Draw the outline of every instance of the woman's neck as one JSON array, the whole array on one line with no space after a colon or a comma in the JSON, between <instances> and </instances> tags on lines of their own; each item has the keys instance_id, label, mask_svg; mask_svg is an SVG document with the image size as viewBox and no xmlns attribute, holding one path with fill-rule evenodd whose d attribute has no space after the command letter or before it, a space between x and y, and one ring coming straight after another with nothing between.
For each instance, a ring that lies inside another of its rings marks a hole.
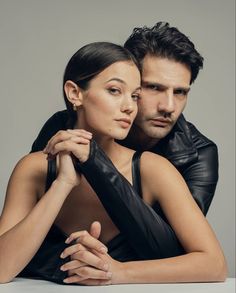
<instances>
[{"instance_id":1,"label":"woman's neck","mask_svg":"<svg viewBox=\"0 0 236 293\"><path fill-rule=\"evenodd\" d=\"M94 133L94 130L86 126L82 123L81 125L78 120L74 127L74 129L83 129L92 133L93 135L93 137L92 137L96 142L102 149L111 160L113 163L119 160L119 156L120 148L123 148L117 143L116 143L114 139L110 137L105 136L98 133Z\"/></svg>"}]
</instances>

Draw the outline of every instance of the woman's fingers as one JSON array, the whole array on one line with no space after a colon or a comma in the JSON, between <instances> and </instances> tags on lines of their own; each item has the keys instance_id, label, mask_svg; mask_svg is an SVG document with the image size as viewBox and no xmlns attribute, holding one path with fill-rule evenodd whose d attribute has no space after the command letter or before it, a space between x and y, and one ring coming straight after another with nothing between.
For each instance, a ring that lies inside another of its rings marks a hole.
<instances>
[{"instance_id":1,"label":"woman's fingers","mask_svg":"<svg viewBox=\"0 0 236 293\"><path fill-rule=\"evenodd\" d=\"M88 279L92 279L97 280L97 282L101 281L102 280L110 281L111 283L112 274L111 272L107 272L88 266L84 266L74 270L71 270L72 275L64 280L65 283L74 283L84 281Z\"/></svg>"},{"instance_id":2,"label":"woman's fingers","mask_svg":"<svg viewBox=\"0 0 236 293\"><path fill-rule=\"evenodd\" d=\"M101 270L106 271L109 269L109 265L102 259L98 256L86 249L85 248L83 245L79 244L75 244L65 249L61 256L62 258L66 258L67 256L71 256L71 260L75 260L79 261L78 265L80 265L82 263L86 263L86 264L94 267ZM63 265L63 269L66 270L67 270L68 267L68 263ZM73 263L74 266L77 263ZM71 265L70 263L69 267Z\"/></svg>"},{"instance_id":3,"label":"woman's fingers","mask_svg":"<svg viewBox=\"0 0 236 293\"><path fill-rule=\"evenodd\" d=\"M59 268L63 271L73 270L81 267L83 266L86 266L87 264L78 260L74 260L70 261L64 264Z\"/></svg>"},{"instance_id":4,"label":"woman's fingers","mask_svg":"<svg viewBox=\"0 0 236 293\"><path fill-rule=\"evenodd\" d=\"M85 246L89 249L93 249L99 252L100 253L107 253L108 250L106 246L101 242L97 239L92 236L86 231L79 231L73 233L67 238L65 242L68 244L72 242L72 241L76 241L76 242L81 244Z\"/></svg>"},{"instance_id":5,"label":"woman's fingers","mask_svg":"<svg viewBox=\"0 0 236 293\"><path fill-rule=\"evenodd\" d=\"M101 231L101 226L100 222L96 221L95 221L91 224L90 228L90 232L89 230L90 235L96 239L98 239L100 237Z\"/></svg>"},{"instance_id":6,"label":"woman's fingers","mask_svg":"<svg viewBox=\"0 0 236 293\"><path fill-rule=\"evenodd\" d=\"M47 144L47 145L44 150L45 153L51 153L51 152L55 145L63 141L71 140L73 141L76 137L79 138L75 141L78 143L84 144L88 144L92 137L92 134L82 129L71 130L69 129L67 130L62 130L58 132L57 133L57 134L52 137Z\"/></svg>"},{"instance_id":7,"label":"woman's fingers","mask_svg":"<svg viewBox=\"0 0 236 293\"><path fill-rule=\"evenodd\" d=\"M50 149L50 154L55 155L60 152L64 151L71 152L76 152L78 145L77 143L82 144L82 141L86 139L80 138L72 138L69 140L67 140L59 142L52 147ZM86 144L90 143L89 142L87 139Z\"/></svg>"},{"instance_id":8,"label":"woman's fingers","mask_svg":"<svg viewBox=\"0 0 236 293\"><path fill-rule=\"evenodd\" d=\"M79 282L77 282L77 284L91 286L101 286L112 285L112 281L111 279L107 280L103 280L91 279L85 279Z\"/></svg>"}]
</instances>

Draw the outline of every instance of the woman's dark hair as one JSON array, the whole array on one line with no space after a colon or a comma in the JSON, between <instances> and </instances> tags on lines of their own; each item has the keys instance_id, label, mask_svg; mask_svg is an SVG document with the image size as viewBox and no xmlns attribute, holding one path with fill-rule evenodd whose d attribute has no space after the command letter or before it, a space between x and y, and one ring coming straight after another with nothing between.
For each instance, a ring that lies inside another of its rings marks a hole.
<instances>
[{"instance_id":1,"label":"woman's dark hair","mask_svg":"<svg viewBox=\"0 0 236 293\"><path fill-rule=\"evenodd\" d=\"M123 61L130 61L134 63L140 71L140 67L135 58L127 49L119 45L107 42L95 42L84 46L80 49L72 56L67 65L64 73L63 82L63 92L64 98L68 112L69 121L67 126L72 127L76 120L76 113L73 109L72 105L67 98L64 90L64 86L67 80L71 80L84 90L88 89L90 81L106 68L116 62Z\"/></svg>"},{"instance_id":2,"label":"woman's dark hair","mask_svg":"<svg viewBox=\"0 0 236 293\"><path fill-rule=\"evenodd\" d=\"M193 83L197 76L199 71L203 66L203 57L199 54L194 45L187 36L180 32L177 28L169 26L169 23L163 22L157 22L154 26L150 28L145 26L140 28L134 28L133 32L127 40L124 45L136 58L142 65L143 58L148 54L163 58L167 58L184 64L190 69L191 73L191 79L190 83Z\"/></svg>"}]
</instances>

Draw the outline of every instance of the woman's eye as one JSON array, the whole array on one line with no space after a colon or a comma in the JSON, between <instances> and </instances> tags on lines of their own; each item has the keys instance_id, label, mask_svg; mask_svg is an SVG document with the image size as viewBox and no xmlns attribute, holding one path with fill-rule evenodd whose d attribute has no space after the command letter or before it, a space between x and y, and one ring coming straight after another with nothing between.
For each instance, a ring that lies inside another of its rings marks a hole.
<instances>
[{"instance_id":1,"label":"woman's eye","mask_svg":"<svg viewBox=\"0 0 236 293\"><path fill-rule=\"evenodd\" d=\"M108 92L114 95L117 95L121 93L120 89L116 88L110 88L109 87Z\"/></svg>"},{"instance_id":2,"label":"woman's eye","mask_svg":"<svg viewBox=\"0 0 236 293\"><path fill-rule=\"evenodd\" d=\"M136 101L140 99L140 96L138 94L134 94L133 96L132 94L132 99Z\"/></svg>"}]
</instances>

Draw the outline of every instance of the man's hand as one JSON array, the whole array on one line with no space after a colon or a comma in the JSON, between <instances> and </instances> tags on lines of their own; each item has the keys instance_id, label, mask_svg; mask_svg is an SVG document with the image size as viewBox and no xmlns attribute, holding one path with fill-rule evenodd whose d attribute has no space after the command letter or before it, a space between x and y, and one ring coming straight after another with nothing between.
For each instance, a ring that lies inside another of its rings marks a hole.
<instances>
[{"instance_id":1,"label":"man's hand","mask_svg":"<svg viewBox=\"0 0 236 293\"><path fill-rule=\"evenodd\" d=\"M75 244L74 244L64 250L61 256L62 258L71 257L71 261L65 264L60 269L68 272L69 277L64 280L65 283L74 283L86 285L105 285L112 284L112 272L111 270L116 262L107 254L107 250L106 246L98 240L101 232L101 226L99 222L94 222L91 226L89 234L87 231L81 231L73 233L67 238L66 243L70 244L73 240Z\"/></svg>"}]
</instances>

